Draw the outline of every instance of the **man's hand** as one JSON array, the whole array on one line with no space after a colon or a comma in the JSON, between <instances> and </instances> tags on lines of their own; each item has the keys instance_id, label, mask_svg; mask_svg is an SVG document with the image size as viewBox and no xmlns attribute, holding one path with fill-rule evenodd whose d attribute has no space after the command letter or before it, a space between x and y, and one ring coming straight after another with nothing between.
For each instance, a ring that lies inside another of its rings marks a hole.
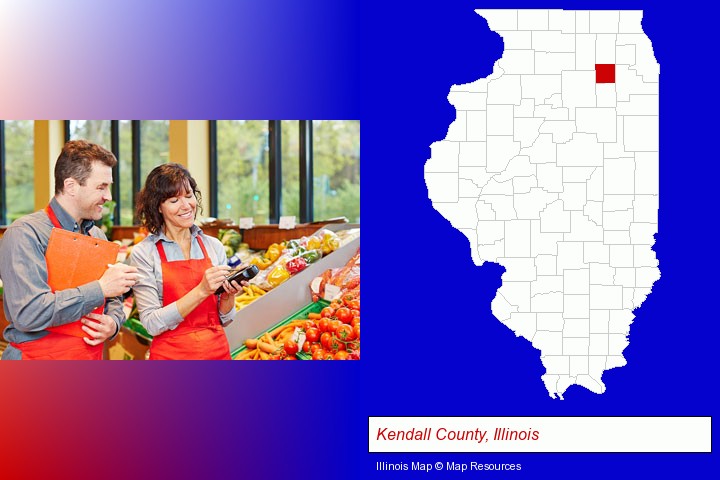
<instances>
[{"instance_id":1,"label":"man's hand","mask_svg":"<svg viewBox=\"0 0 720 480\"><path fill-rule=\"evenodd\" d=\"M82 328L89 336L82 339L89 345L94 346L101 344L107 339L115 334L117 330L117 324L113 318L108 315L89 313L81 319L83 325Z\"/></svg>"},{"instance_id":2,"label":"man's hand","mask_svg":"<svg viewBox=\"0 0 720 480\"><path fill-rule=\"evenodd\" d=\"M116 297L122 295L127 292L134 286L137 281L139 276L137 268L122 264L115 264L110 266L99 280L102 291L105 298Z\"/></svg>"}]
</instances>

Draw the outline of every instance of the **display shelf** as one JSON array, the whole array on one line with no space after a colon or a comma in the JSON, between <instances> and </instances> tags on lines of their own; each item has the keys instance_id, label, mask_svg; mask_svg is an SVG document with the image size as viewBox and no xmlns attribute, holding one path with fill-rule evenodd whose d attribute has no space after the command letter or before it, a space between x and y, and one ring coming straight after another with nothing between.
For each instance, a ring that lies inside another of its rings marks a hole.
<instances>
[{"instance_id":1,"label":"display shelf","mask_svg":"<svg viewBox=\"0 0 720 480\"><path fill-rule=\"evenodd\" d=\"M253 337L254 338L260 339L264 334L284 325L288 324L294 320L299 319L306 319L309 313L319 313L323 308L328 307L330 303L322 299L317 302L311 303L303 307L276 324L270 327ZM247 349L243 342L242 347L235 349L231 355L233 359ZM297 357L304 360L312 359L311 357L307 356L302 352L298 352Z\"/></svg>"},{"instance_id":2,"label":"display shelf","mask_svg":"<svg viewBox=\"0 0 720 480\"><path fill-rule=\"evenodd\" d=\"M335 251L310 265L258 299L249 304L237 313L234 320L225 330L232 351L241 347L246 338L254 338L262 332L267 330L280 319L286 318L294 312L313 301L309 285L314 278L321 275L325 270L344 266L357 251L361 242L358 237L339 248ZM347 229L360 227L356 224L334 224L323 227L329 230L336 232Z\"/></svg>"},{"instance_id":3,"label":"display shelf","mask_svg":"<svg viewBox=\"0 0 720 480\"><path fill-rule=\"evenodd\" d=\"M223 226L202 226L200 227L206 235L212 236L217 238L220 229L230 229L241 232L243 238L243 242L248 244L249 248L255 250L263 250L273 243L278 243L283 241L310 235L322 227L332 225L347 225L347 223L340 219L332 219L327 221L298 224L292 229L280 229L278 225L257 225L250 229L241 230L237 225ZM139 232L140 226L113 226L111 236L111 240L133 239L135 233Z\"/></svg>"}]
</instances>

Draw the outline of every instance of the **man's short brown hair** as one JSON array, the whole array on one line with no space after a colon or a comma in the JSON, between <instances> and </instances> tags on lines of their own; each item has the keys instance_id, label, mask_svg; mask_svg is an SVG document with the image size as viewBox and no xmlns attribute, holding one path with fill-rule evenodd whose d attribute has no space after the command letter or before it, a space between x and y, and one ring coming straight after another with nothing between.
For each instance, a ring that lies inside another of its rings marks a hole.
<instances>
[{"instance_id":1,"label":"man's short brown hair","mask_svg":"<svg viewBox=\"0 0 720 480\"><path fill-rule=\"evenodd\" d=\"M97 161L112 168L117 164L117 160L113 153L107 150L101 146L84 140L71 140L65 144L59 156L54 170L55 182L55 194L63 193L64 187L64 181L69 178L73 178L78 181L80 185L84 186L91 173L92 167L92 163Z\"/></svg>"}]
</instances>

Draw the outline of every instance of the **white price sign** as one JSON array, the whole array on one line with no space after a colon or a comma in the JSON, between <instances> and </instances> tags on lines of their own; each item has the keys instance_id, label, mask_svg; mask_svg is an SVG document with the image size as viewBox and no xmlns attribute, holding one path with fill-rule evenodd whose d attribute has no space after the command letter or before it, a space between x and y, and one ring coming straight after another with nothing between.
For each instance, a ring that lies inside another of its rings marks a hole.
<instances>
[{"instance_id":1,"label":"white price sign","mask_svg":"<svg viewBox=\"0 0 720 480\"><path fill-rule=\"evenodd\" d=\"M334 285L328 284L325 285L324 299L330 301L334 299L339 295L341 290L340 287Z\"/></svg>"},{"instance_id":2,"label":"white price sign","mask_svg":"<svg viewBox=\"0 0 720 480\"><path fill-rule=\"evenodd\" d=\"M253 218L251 217L241 217L239 220L239 228L242 229L252 229L254 226Z\"/></svg>"},{"instance_id":3,"label":"white price sign","mask_svg":"<svg viewBox=\"0 0 720 480\"><path fill-rule=\"evenodd\" d=\"M296 223L295 222L296 217L294 216L281 216L279 220L279 223L278 228L281 229L291 229L295 228Z\"/></svg>"}]
</instances>

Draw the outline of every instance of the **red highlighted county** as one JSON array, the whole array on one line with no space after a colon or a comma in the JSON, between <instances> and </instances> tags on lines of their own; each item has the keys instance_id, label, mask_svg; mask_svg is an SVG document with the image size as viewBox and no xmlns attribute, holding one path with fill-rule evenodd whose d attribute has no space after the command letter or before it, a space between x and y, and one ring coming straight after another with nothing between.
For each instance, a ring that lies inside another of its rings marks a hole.
<instances>
[{"instance_id":1,"label":"red highlighted county","mask_svg":"<svg viewBox=\"0 0 720 480\"><path fill-rule=\"evenodd\" d=\"M615 83L615 64L595 64L596 76L596 83Z\"/></svg>"}]
</instances>

